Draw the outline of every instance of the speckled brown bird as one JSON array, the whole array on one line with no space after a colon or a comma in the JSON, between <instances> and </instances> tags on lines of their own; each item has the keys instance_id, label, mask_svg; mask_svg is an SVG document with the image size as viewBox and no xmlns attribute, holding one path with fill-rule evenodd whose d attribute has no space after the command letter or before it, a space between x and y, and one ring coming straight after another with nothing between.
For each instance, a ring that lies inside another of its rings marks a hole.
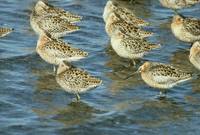
<instances>
[{"instance_id":1,"label":"speckled brown bird","mask_svg":"<svg viewBox=\"0 0 200 135\"><path fill-rule=\"evenodd\" d=\"M160 89L162 93L165 89L169 89L175 86L180 83L184 82L191 79L192 78L192 74L190 73L188 73L180 69L174 67L174 66L166 64L154 62L146 62L141 66L139 67L139 71L141 74L142 79L150 86L156 88Z\"/></svg>"},{"instance_id":2,"label":"speckled brown bird","mask_svg":"<svg viewBox=\"0 0 200 135\"><path fill-rule=\"evenodd\" d=\"M99 79L93 76L92 76L87 72L81 69L79 69L73 66L68 63L67 63L61 62L63 63L60 63L58 68L57 71L56 80L57 82L66 92L71 93L76 95L77 102L78 100L79 102L80 98L79 94L87 91L90 89L94 88L98 86L102 83L102 80Z\"/></svg>"},{"instance_id":3,"label":"speckled brown bird","mask_svg":"<svg viewBox=\"0 0 200 135\"><path fill-rule=\"evenodd\" d=\"M182 41L187 42L194 42L198 40L200 40L200 19L195 18L191 17L183 17L179 15L175 15L173 18L171 25L171 29L173 34L174 34L176 38Z\"/></svg>"},{"instance_id":4,"label":"speckled brown bird","mask_svg":"<svg viewBox=\"0 0 200 135\"><path fill-rule=\"evenodd\" d=\"M56 7L55 7L44 1L40 0L36 3L35 8L35 9L39 16L52 15L57 16L63 19L65 19L69 22L71 23L75 23L80 21L82 20L82 16L72 13L68 11L66 11L63 9Z\"/></svg>"},{"instance_id":5,"label":"speckled brown bird","mask_svg":"<svg viewBox=\"0 0 200 135\"><path fill-rule=\"evenodd\" d=\"M49 33L52 37L59 38L57 37L62 37L69 33L76 31L80 29L80 27L75 25L76 24L72 24L66 20L61 18L57 16L51 15L41 16L37 15L37 13L34 9L33 11L30 18L30 23L34 31L38 34L44 33L42 32Z\"/></svg>"},{"instance_id":6,"label":"speckled brown bird","mask_svg":"<svg viewBox=\"0 0 200 135\"><path fill-rule=\"evenodd\" d=\"M198 3L200 3L200 0L159 0L162 5L163 6L167 8L176 9L180 9L184 8L189 7Z\"/></svg>"},{"instance_id":7,"label":"speckled brown bird","mask_svg":"<svg viewBox=\"0 0 200 135\"><path fill-rule=\"evenodd\" d=\"M104 10L103 17L104 21L107 22L111 13L113 13L113 12L118 15L120 19L127 22L128 23L130 23L138 27L142 26L146 26L149 25L149 22L147 22L144 20L138 17L130 10L126 8L118 6L113 2L110 0L109 0L106 5Z\"/></svg>"},{"instance_id":8,"label":"speckled brown bird","mask_svg":"<svg viewBox=\"0 0 200 135\"><path fill-rule=\"evenodd\" d=\"M128 23L120 19L119 18L115 13L111 13L107 22L106 21L105 29L108 35L111 37L116 30L118 30L125 34L125 35L137 38L144 38L149 37L153 35L153 32L146 31L141 29L130 23Z\"/></svg>"},{"instance_id":9,"label":"speckled brown bird","mask_svg":"<svg viewBox=\"0 0 200 135\"><path fill-rule=\"evenodd\" d=\"M134 65L135 65L135 63L134 59L139 59L143 57L146 54L152 50L161 47L159 46L161 45L157 44L148 43L146 40L138 38L128 37L124 36L124 34L119 32L116 32L111 38L111 45L113 49L120 57L125 58L131 59Z\"/></svg>"},{"instance_id":10,"label":"speckled brown bird","mask_svg":"<svg viewBox=\"0 0 200 135\"><path fill-rule=\"evenodd\" d=\"M72 61L77 61L84 58L88 56L88 53L80 49L76 48L74 48L69 44L57 39L53 39L48 36L45 34L41 34L37 43L36 51L40 56L42 59L51 64L58 65L63 61L71 62Z\"/></svg>"}]
</instances>

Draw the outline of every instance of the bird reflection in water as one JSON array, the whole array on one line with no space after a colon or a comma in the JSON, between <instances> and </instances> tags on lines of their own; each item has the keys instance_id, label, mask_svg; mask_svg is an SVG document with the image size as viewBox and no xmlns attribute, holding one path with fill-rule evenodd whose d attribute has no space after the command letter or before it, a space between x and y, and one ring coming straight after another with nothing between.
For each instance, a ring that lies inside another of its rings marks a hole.
<instances>
[{"instance_id":1,"label":"bird reflection in water","mask_svg":"<svg viewBox=\"0 0 200 135\"><path fill-rule=\"evenodd\" d=\"M34 86L37 91L38 92L44 90L58 90L56 89L60 88L58 84L57 84L55 80L55 76L53 72L52 74L52 67L45 63L37 56L38 57L34 56L32 56L34 57L29 60L31 61L30 64L32 65L28 66L30 69L31 74L35 77L37 78L34 83L35 83ZM34 60L37 59L39 60Z\"/></svg>"},{"instance_id":2,"label":"bird reflection in water","mask_svg":"<svg viewBox=\"0 0 200 135\"><path fill-rule=\"evenodd\" d=\"M197 74L192 81L192 92L198 92L196 93L200 92L200 80L199 71L190 63L189 58L189 50L178 50L180 51L176 51L171 57L170 62L172 63L178 67L184 69L185 71L189 71Z\"/></svg>"},{"instance_id":3,"label":"bird reflection in water","mask_svg":"<svg viewBox=\"0 0 200 135\"><path fill-rule=\"evenodd\" d=\"M195 94L200 93L200 84L199 86L200 82L200 75L192 81L192 92L197 93Z\"/></svg>"},{"instance_id":4,"label":"bird reflection in water","mask_svg":"<svg viewBox=\"0 0 200 135\"><path fill-rule=\"evenodd\" d=\"M188 118L185 116L189 115L189 112L187 112L177 103L171 99L166 99L164 100L155 100L143 102L139 102L139 106L137 110L131 110L131 109L125 114L129 114L130 117L131 115L132 122L137 124L142 125L146 127L159 127L163 125L164 124L168 124L184 120L184 118Z\"/></svg>"},{"instance_id":5,"label":"bird reflection in water","mask_svg":"<svg viewBox=\"0 0 200 135\"><path fill-rule=\"evenodd\" d=\"M125 59L121 58L113 51L111 46L110 45L106 45L108 46L106 52L106 53L109 57L108 61L105 64L105 66L113 70L111 71L106 73L106 75L109 79L113 80L112 81L109 86L108 86L111 91L112 94L117 94L121 90L125 88L131 88L134 86L138 86L142 84L144 84L139 75L140 74L135 74L132 76L128 78L127 78L129 75L134 73L137 69L137 68L140 64L141 63L137 61L137 66L135 67L129 65L129 61Z\"/></svg>"},{"instance_id":6,"label":"bird reflection in water","mask_svg":"<svg viewBox=\"0 0 200 135\"><path fill-rule=\"evenodd\" d=\"M103 111L95 109L94 107L88 105L87 103L81 101L79 102L72 102L67 105L63 106L60 104L59 106L59 103L54 104L49 102L47 107L37 108L32 108L33 112L37 114L40 117L46 118L44 117L52 118L52 120L55 120L59 122L60 123L64 124L66 126L70 126L79 125L84 123L92 119L94 116L93 114L105 113Z\"/></svg>"},{"instance_id":7,"label":"bird reflection in water","mask_svg":"<svg viewBox=\"0 0 200 135\"><path fill-rule=\"evenodd\" d=\"M88 120L92 119L94 115L92 114L101 113L101 111L94 108L83 102L75 103L76 102L71 102L66 109L59 111L59 113L54 117L52 118L60 122L65 124L66 125L70 125L81 124L88 121Z\"/></svg>"},{"instance_id":8,"label":"bird reflection in water","mask_svg":"<svg viewBox=\"0 0 200 135\"><path fill-rule=\"evenodd\" d=\"M176 50L178 51L174 52L170 59L170 63L177 66L177 67L182 69L183 70L187 71L194 72L194 68L195 69L191 64L189 61L189 50Z\"/></svg>"},{"instance_id":9,"label":"bird reflection in water","mask_svg":"<svg viewBox=\"0 0 200 135\"><path fill-rule=\"evenodd\" d=\"M190 111L195 113L195 116L196 114L198 118L200 115L200 107L199 109L200 103L200 89L199 85L196 85L199 84L200 81L198 81L197 83L196 81L197 84L194 83L194 85L192 85L192 92L189 94L184 96L184 99L188 107L187 106L187 110L191 110ZM200 79L199 77L198 80Z\"/></svg>"}]
</instances>

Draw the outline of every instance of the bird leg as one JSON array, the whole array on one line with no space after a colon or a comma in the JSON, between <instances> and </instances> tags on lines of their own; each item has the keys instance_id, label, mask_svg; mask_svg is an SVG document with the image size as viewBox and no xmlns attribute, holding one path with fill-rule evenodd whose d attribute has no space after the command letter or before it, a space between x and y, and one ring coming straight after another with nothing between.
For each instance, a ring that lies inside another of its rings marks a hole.
<instances>
[{"instance_id":1,"label":"bird leg","mask_svg":"<svg viewBox=\"0 0 200 135\"><path fill-rule=\"evenodd\" d=\"M53 65L53 72L56 73L56 67L57 66Z\"/></svg>"},{"instance_id":2,"label":"bird leg","mask_svg":"<svg viewBox=\"0 0 200 135\"><path fill-rule=\"evenodd\" d=\"M76 94L76 101L79 102L80 101L80 97L78 91Z\"/></svg>"},{"instance_id":3,"label":"bird leg","mask_svg":"<svg viewBox=\"0 0 200 135\"><path fill-rule=\"evenodd\" d=\"M160 94L155 97L159 99L159 100L163 100L167 97L166 92L167 91L161 91L158 93Z\"/></svg>"},{"instance_id":4,"label":"bird leg","mask_svg":"<svg viewBox=\"0 0 200 135\"><path fill-rule=\"evenodd\" d=\"M136 65L136 63L134 59L131 59L129 66L131 67Z\"/></svg>"},{"instance_id":5,"label":"bird leg","mask_svg":"<svg viewBox=\"0 0 200 135\"><path fill-rule=\"evenodd\" d=\"M178 15L179 14L177 10L175 9L174 8L174 13Z\"/></svg>"}]
</instances>

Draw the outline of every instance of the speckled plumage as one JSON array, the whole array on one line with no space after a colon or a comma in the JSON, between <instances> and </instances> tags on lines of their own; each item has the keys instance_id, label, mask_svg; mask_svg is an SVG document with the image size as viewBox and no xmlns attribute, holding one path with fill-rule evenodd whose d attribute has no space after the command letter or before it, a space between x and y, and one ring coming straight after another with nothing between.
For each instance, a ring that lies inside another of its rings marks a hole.
<instances>
[{"instance_id":1,"label":"speckled plumage","mask_svg":"<svg viewBox=\"0 0 200 135\"><path fill-rule=\"evenodd\" d=\"M138 27L139 26L148 26L149 24L149 22L147 22L144 20L140 18L139 18L133 13L132 12L125 8L119 8L114 11L114 12L120 16L120 18L128 23L130 23Z\"/></svg>"},{"instance_id":2,"label":"speckled plumage","mask_svg":"<svg viewBox=\"0 0 200 135\"><path fill-rule=\"evenodd\" d=\"M141 26L145 26L149 25L149 23L142 19L137 17L132 11L126 8L117 6L110 0L111 1L108 1L104 10L103 17L105 22L107 22L111 13L113 12L117 14L121 20L126 21L128 23L130 23L138 27Z\"/></svg>"},{"instance_id":3,"label":"speckled plumage","mask_svg":"<svg viewBox=\"0 0 200 135\"><path fill-rule=\"evenodd\" d=\"M63 63L60 63L58 68L57 71L56 80L59 85L67 92L72 93L77 95L77 100L79 100L79 93L83 93L89 90L90 89L94 88L100 85L102 82L101 80L95 77L90 75L89 73L85 71L72 66L67 63L68 64L61 62Z\"/></svg>"},{"instance_id":4,"label":"speckled plumage","mask_svg":"<svg viewBox=\"0 0 200 135\"><path fill-rule=\"evenodd\" d=\"M72 13L68 11L66 11L63 9L55 7L49 4L48 3L41 0L40 0L36 3L35 8L35 9L39 16L50 15L58 16L59 17L63 19L65 19L69 22L71 23L75 23L81 21L82 18L83 17L76 14Z\"/></svg>"},{"instance_id":5,"label":"speckled plumage","mask_svg":"<svg viewBox=\"0 0 200 135\"><path fill-rule=\"evenodd\" d=\"M180 9L184 8L189 7L200 2L200 0L159 0L162 5L163 6L167 8L176 9Z\"/></svg>"},{"instance_id":6,"label":"speckled plumage","mask_svg":"<svg viewBox=\"0 0 200 135\"><path fill-rule=\"evenodd\" d=\"M134 25L126 22L119 19L115 13L111 13L109 18L107 22L106 23L105 29L108 35L111 37L116 30L118 30L123 33L125 34L123 35L125 35L137 38L143 38L148 37L153 35L153 33L151 32L146 31L142 30Z\"/></svg>"},{"instance_id":7,"label":"speckled plumage","mask_svg":"<svg viewBox=\"0 0 200 135\"><path fill-rule=\"evenodd\" d=\"M187 42L193 42L199 40L200 40L200 19L189 17L182 17L178 15L175 15L173 18L171 26L171 29L176 38L177 38L182 41Z\"/></svg>"},{"instance_id":8,"label":"speckled plumage","mask_svg":"<svg viewBox=\"0 0 200 135\"><path fill-rule=\"evenodd\" d=\"M3 37L7 35L13 31L15 29L11 28L0 28L0 37Z\"/></svg>"},{"instance_id":9,"label":"speckled plumage","mask_svg":"<svg viewBox=\"0 0 200 135\"><path fill-rule=\"evenodd\" d=\"M142 78L149 86L161 89L167 89L171 88L180 83L188 80L192 78L192 74L190 73L185 72L180 69L174 67L170 65L160 63L152 62L145 62L139 69L140 73L141 71L141 76Z\"/></svg>"},{"instance_id":10,"label":"speckled plumage","mask_svg":"<svg viewBox=\"0 0 200 135\"><path fill-rule=\"evenodd\" d=\"M63 61L71 62L72 61L76 61L84 58L88 56L88 53L79 49L71 47L71 45L60 40L54 39L49 38L49 37L44 34L41 34L38 41L36 49L37 53L39 54L42 59L51 64L58 65Z\"/></svg>"},{"instance_id":11,"label":"speckled plumage","mask_svg":"<svg viewBox=\"0 0 200 135\"><path fill-rule=\"evenodd\" d=\"M141 58L147 53L153 49L161 47L159 46L161 45L152 44L147 42L146 40L138 38L128 37L124 36L123 33L118 32L118 33L113 35L111 38L111 43L112 47L119 56L124 58L133 59L137 59Z\"/></svg>"},{"instance_id":12,"label":"speckled plumage","mask_svg":"<svg viewBox=\"0 0 200 135\"><path fill-rule=\"evenodd\" d=\"M192 64L198 69L200 70L200 41L195 41L197 42L193 43L193 45L190 50L190 52L189 59Z\"/></svg>"},{"instance_id":13,"label":"speckled plumage","mask_svg":"<svg viewBox=\"0 0 200 135\"><path fill-rule=\"evenodd\" d=\"M34 10L33 13L31 15L30 22L33 29L36 33L40 34L44 32L49 33L51 36L56 38L65 36L67 34L76 31L80 29L79 26L72 24L66 20L61 18L57 16L50 15L42 16L38 16L36 12Z\"/></svg>"}]
</instances>

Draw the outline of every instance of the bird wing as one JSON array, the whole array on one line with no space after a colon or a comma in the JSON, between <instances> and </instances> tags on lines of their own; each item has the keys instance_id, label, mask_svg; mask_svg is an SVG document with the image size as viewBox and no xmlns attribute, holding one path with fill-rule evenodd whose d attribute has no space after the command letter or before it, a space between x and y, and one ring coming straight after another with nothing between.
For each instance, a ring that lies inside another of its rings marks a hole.
<instances>
[{"instance_id":1,"label":"bird wing","mask_svg":"<svg viewBox=\"0 0 200 135\"><path fill-rule=\"evenodd\" d=\"M134 11L128 10L130 9L118 7L118 10L116 12L120 14L124 14L126 16L132 17L136 17L136 15L132 12Z\"/></svg>"},{"instance_id":2,"label":"bird wing","mask_svg":"<svg viewBox=\"0 0 200 135\"><path fill-rule=\"evenodd\" d=\"M75 26L74 25L70 23L66 20L63 19L58 16L46 15L48 16L45 16L39 19L37 23L38 23L39 27L44 30L50 32L62 32L69 31L69 27L71 26Z\"/></svg>"},{"instance_id":3,"label":"bird wing","mask_svg":"<svg viewBox=\"0 0 200 135\"><path fill-rule=\"evenodd\" d=\"M153 69L151 73L153 77L152 77L154 81L155 81L161 84L173 83L186 79L191 77L192 76L188 73L186 73L180 70L169 65L160 65L160 66L154 69Z\"/></svg>"},{"instance_id":4,"label":"bird wing","mask_svg":"<svg viewBox=\"0 0 200 135\"><path fill-rule=\"evenodd\" d=\"M74 54L71 53L73 52L71 47L65 43L60 42L50 41L51 42L47 42L44 48L47 53L48 51L48 54L54 56L58 58L62 58L64 59L68 57L70 57Z\"/></svg>"},{"instance_id":5,"label":"bird wing","mask_svg":"<svg viewBox=\"0 0 200 135\"><path fill-rule=\"evenodd\" d=\"M184 0L175 0L174 3L175 4L181 7L186 6L186 1Z\"/></svg>"},{"instance_id":6,"label":"bird wing","mask_svg":"<svg viewBox=\"0 0 200 135\"><path fill-rule=\"evenodd\" d=\"M75 72L73 73L77 74L74 76L78 77L76 78L82 81L79 81L85 85L91 85L89 84L97 85L101 83L101 80L95 77L90 75L87 71L81 69L75 68L74 70Z\"/></svg>"},{"instance_id":7,"label":"bird wing","mask_svg":"<svg viewBox=\"0 0 200 135\"><path fill-rule=\"evenodd\" d=\"M68 11L65 11L64 9L56 7L47 3L45 4L49 7L47 8L49 13L52 14L53 13L54 15L54 13L61 16L65 17L65 19L76 19L77 20L83 18L80 16L75 14Z\"/></svg>"},{"instance_id":8,"label":"bird wing","mask_svg":"<svg viewBox=\"0 0 200 135\"><path fill-rule=\"evenodd\" d=\"M77 85L75 86L87 87L90 83L89 81L91 77L88 73L88 72L85 71L81 69L77 68L72 68L71 67L70 72L65 72L65 76L64 74L65 80L73 82Z\"/></svg>"},{"instance_id":9,"label":"bird wing","mask_svg":"<svg viewBox=\"0 0 200 135\"><path fill-rule=\"evenodd\" d=\"M187 31L194 35L198 36L199 34L200 36L200 20L193 18L186 18L184 21L184 25Z\"/></svg>"},{"instance_id":10,"label":"bird wing","mask_svg":"<svg viewBox=\"0 0 200 135\"><path fill-rule=\"evenodd\" d=\"M137 38L133 39L135 38L126 38L126 39L122 41L122 45L125 46L126 50L130 53L136 54L137 53L141 53L145 51L147 50L144 48L146 48L146 44L143 43L146 41L142 42L141 43L141 39Z\"/></svg>"}]
</instances>

